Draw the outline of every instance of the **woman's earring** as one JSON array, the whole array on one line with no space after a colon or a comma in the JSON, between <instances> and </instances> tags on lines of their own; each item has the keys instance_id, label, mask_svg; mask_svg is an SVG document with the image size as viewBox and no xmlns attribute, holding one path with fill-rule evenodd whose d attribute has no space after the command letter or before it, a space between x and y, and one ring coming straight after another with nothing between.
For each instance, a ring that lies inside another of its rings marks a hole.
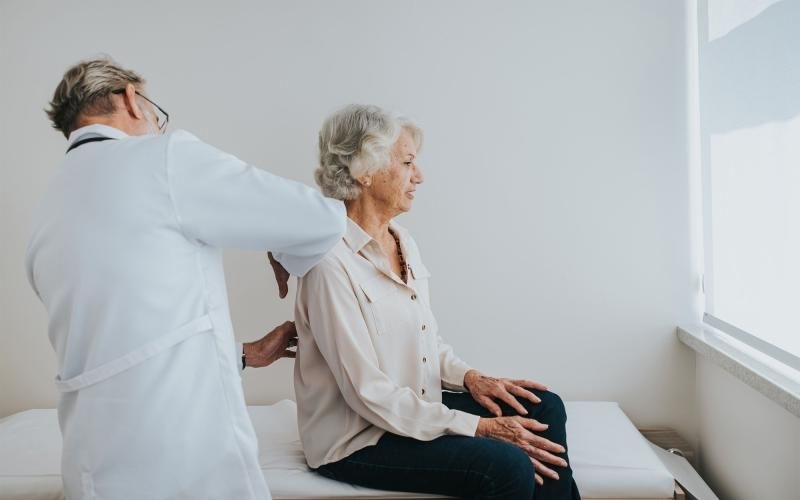
<instances>
[{"instance_id":1,"label":"woman's earring","mask_svg":"<svg viewBox=\"0 0 800 500\"><path fill-rule=\"evenodd\" d=\"M363 181L363 186L368 187L371 185L371 178L365 178Z\"/></svg>"}]
</instances>

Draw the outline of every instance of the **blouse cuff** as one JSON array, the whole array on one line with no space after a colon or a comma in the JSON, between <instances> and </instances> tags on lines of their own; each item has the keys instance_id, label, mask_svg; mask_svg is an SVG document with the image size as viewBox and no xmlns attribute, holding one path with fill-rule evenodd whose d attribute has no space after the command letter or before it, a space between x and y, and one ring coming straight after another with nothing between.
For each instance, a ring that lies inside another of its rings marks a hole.
<instances>
[{"instance_id":1,"label":"blouse cuff","mask_svg":"<svg viewBox=\"0 0 800 500\"><path fill-rule=\"evenodd\" d=\"M477 415L472 414L458 410L452 410L457 414L450 429L450 433L456 435L460 435L474 437L476 434L478 425L481 417Z\"/></svg>"},{"instance_id":2,"label":"blouse cuff","mask_svg":"<svg viewBox=\"0 0 800 500\"><path fill-rule=\"evenodd\" d=\"M464 384L464 379L467 372L473 368L462 361L457 362L453 362L450 366L443 366L441 376L443 388L447 390L462 392L468 392Z\"/></svg>"}]
</instances>

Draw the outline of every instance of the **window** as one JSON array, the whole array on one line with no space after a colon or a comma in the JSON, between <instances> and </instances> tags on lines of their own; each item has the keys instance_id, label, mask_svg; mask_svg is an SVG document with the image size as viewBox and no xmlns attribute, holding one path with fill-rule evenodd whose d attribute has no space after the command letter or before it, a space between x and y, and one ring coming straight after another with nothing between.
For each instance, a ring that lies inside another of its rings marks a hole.
<instances>
[{"instance_id":1,"label":"window","mask_svg":"<svg viewBox=\"0 0 800 500\"><path fill-rule=\"evenodd\" d=\"M800 13L800 2L788 0L733 1L729 0L709 0L700 4L699 22L701 123L704 179L704 201L706 322L766 353L800 371L800 57L800 32L795 23Z\"/></svg>"}]
</instances>

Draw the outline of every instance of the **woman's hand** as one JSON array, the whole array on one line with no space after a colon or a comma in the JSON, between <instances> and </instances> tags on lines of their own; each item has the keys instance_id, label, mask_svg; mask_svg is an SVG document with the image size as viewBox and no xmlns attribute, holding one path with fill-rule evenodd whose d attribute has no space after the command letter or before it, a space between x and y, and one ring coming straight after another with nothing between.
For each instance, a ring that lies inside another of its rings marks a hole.
<instances>
[{"instance_id":1,"label":"woman's hand","mask_svg":"<svg viewBox=\"0 0 800 500\"><path fill-rule=\"evenodd\" d=\"M487 409L494 415L498 417L502 416L502 410L495 401L501 401L509 405L520 415L527 415L527 411L524 407L515 397L521 397L535 404L542 402L539 398L527 389L547 390L546 386L540 383L528 380L516 380L501 378L488 377L475 370L469 370L464 376L464 385L476 402Z\"/></svg>"},{"instance_id":2,"label":"woman's hand","mask_svg":"<svg viewBox=\"0 0 800 500\"><path fill-rule=\"evenodd\" d=\"M557 480L559 476L556 472L544 464L566 467L568 463L563 459L552 454L555 453L565 453L564 447L535 434L533 432L546 430L548 426L535 420L519 416L509 417L480 418L475 436L489 437L501 440L519 447L530 457L535 469L535 479L538 484L543 484L543 479L541 475Z\"/></svg>"},{"instance_id":3,"label":"woman's hand","mask_svg":"<svg viewBox=\"0 0 800 500\"><path fill-rule=\"evenodd\" d=\"M279 291L279 298L284 299L288 293L288 281L290 276L289 272L285 269L281 263L275 260L271 252L267 252L268 260L273 270Z\"/></svg>"},{"instance_id":4,"label":"woman's hand","mask_svg":"<svg viewBox=\"0 0 800 500\"><path fill-rule=\"evenodd\" d=\"M295 351L290 350L291 347L297 346L297 334L294 322L287 321L275 328L261 339L257 341L243 344L246 365L253 367L262 367L270 365L275 361L281 358L293 358L297 355Z\"/></svg>"}]
</instances>

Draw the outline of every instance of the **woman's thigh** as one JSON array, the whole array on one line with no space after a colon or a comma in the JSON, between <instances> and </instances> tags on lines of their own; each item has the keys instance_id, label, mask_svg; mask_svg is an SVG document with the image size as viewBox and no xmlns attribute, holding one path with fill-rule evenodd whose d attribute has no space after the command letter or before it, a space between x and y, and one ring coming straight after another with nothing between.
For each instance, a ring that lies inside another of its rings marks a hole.
<instances>
[{"instance_id":1,"label":"woman's thigh","mask_svg":"<svg viewBox=\"0 0 800 500\"><path fill-rule=\"evenodd\" d=\"M386 433L377 444L358 451L341 461L325 465L317 469L320 473L333 479L378 489L432 493L465 498L504 499L532 499L534 490L533 467L527 456L515 446L488 438L457 436L445 436L426 442Z\"/></svg>"},{"instance_id":2,"label":"woman's thigh","mask_svg":"<svg viewBox=\"0 0 800 500\"><path fill-rule=\"evenodd\" d=\"M565 453L555 454L569 463L568 448L566 432L566 424L567 416L563 402L557 394L547 391L531 390L541 399L541 403L533 403L526 400L519 400L528 412L527 417L549 425L548 430L536 433L565 447ZM580 495L574 479L570 465L566 467L548 466L559 474L559 480L545 478L543 486L537 486L535 499L555 500L560 499L579 499ZM484 417L494 417L491 413L475 401L469 393L457 393L443 392L443 403L450 408L470 413ZM514 409L504 403L498 402L505 416L519 415Z\"/></svg>"}]
</instances>

